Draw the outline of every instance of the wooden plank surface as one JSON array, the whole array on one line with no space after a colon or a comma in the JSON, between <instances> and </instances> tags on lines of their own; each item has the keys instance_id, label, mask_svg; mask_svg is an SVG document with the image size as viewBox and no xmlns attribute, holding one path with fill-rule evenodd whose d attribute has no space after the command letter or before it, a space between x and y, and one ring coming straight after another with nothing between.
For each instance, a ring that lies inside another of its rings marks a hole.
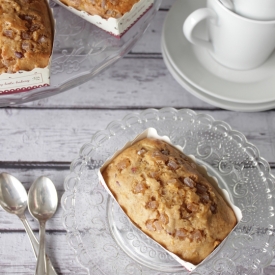
<instances>
[{"instance_id":1,"label":"wooden plank surface","mask_svg":"<svg viewBox=\"0 0 275 275\"><path fill-rule=\"evenodd\" d=\"M12 109L0 109L0 122L1 132L0 141L1 145L0 150L1 160L7 162L19 161L56 162L70 161L76 157L79 150L83 144L87 143L95 132L99 130L104 130L109 123L114 120L121 119L126 115L136 111L139 112L142 110L129 109L125 110L116 109L114 110L106 109L22 109L10 108ZM198 110L199 113L206 113L211 115L217 120L226 121L234 129L242 132L250 142L256 145L259 149L262 156L272 163L274 163L275 157L274 139L275 111L256 113L241 113L222 110Z\"/></svg>"},{"instance_id":2,"label":"wooden plank surface","mask_svg":"<svg viewBox=\"0 0 275 275\"><path fill-rule=\"evenodd\" d=\"M272 168L272 172L275 173L275 110L257 113L244 113L221 110L198 99L181 87L173 78L164 64L161 53L160 42L162 27L166 14L175 0L163 0L160 10L152 23L142 38L127 56L85 84L59 95L9 108L0 108L0 172L5 171L14 175L21 181L27 190L35 179L42 174L50 177L56 185L60 199L64 191L63 183L65 178L69 173L70 162L77 157L82 144L89 142L92 136L96 131L105 129L110 122L116 119L121 119L126 115L133 112L139 112L147 108L159 108L168 106L178 108L191 108L200 113L206 113L211 115L217 120L223 120L230 124L232 128L242 132L248 140L259 148L262 157L268 160ZM20 221L17 217L0 210L0 274L34 274L35 262L29 241L24 231ZM87 270L79 265L75 258L74 251L70 248L66 239L66 232L63 226L62 210L59 206L57 213L47 224L47 250L59 274L88 274ZM26 214L31 226L38 236L38 224L27 212ZM263 271L265 275L275 274L275 259L272 264Z\"/></svg>"},{"instance_id":3,"label":"wooden plank surface","mask_svg":"<svg viewBox=\"0 0 275 275\"><path fill-rule=\"evenodd\" d=\"M167 106L173 106L178 108L185 107L191 107L197 109L213 109L213 106L209 105L190 94L175 81L166 67L161 56L150 58L146 57L124 58L88 82L78 87L57 95L22 105L21 106L32 108L72 108L76 109L91 108L125 109L138 108L145 108L154 107L159 108ZM105 82L108 78L108 83Z\"/></svg>"}]
</instances>

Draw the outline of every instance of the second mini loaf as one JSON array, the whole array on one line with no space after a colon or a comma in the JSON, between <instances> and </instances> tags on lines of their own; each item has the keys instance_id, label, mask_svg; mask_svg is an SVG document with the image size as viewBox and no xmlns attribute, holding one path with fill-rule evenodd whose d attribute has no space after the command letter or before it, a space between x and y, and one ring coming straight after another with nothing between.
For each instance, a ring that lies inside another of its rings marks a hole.
<instances>
[{"instance_id":1,"label":"second mini loaf","mask_svg":"<svg viewBox=\"0 0 275 275\"><path fill-rule=\"evenodd\" d=\"M51 20L48 5L46 0L0 0L0 12L1 16L0 23L0 73L14 73L20 70L26 71L30 71L35 68L43 68L48 65L52 50L53 37L53 33Z\"/></svg>"}]
</instances>

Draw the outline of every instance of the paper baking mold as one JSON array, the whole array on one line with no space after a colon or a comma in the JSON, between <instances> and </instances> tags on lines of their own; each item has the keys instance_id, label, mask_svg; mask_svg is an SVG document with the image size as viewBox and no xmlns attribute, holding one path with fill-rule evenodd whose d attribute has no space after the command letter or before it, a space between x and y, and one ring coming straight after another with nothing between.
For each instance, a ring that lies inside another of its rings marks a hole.
<instances>
[{"instance_id":1,"label":"paper baking mold","mask_svg":"<svg viewBox=\"0 0 275 275\"><path fill-rule=\"evenodd\" d=\"M116 151L114 155L109 158L100 168L98 172L99 181L104 187L113 199L117 201L108 187L101 173L110 162L123 151L135 143L145 138L155 138L166 142L176 148L180 151L184 153L182 146L172 144L171 140L166 136L159 136L155 128L148 128L140 134L136 136L133 140L126 143L120 150ZM195 157L192 155L188 155L189 159L196 164L196 168L203 176L207 178L207 179L233 210L235 214L237 220L237 224L241 221L242 217L242 212L238 207L234 205L230 198L228 191L219 187L218 182L216 178L208 174L206 167L198 164ZM205 258L202 262L197 265L195 265L182 259L175 254L170 252L161 245L154 240L148 236L152 241L156 243L164 249L168 254L189 271L193 271L197 267L207 260L210 257L216 254L216 250L222 247L225 241L230 234L219 244L219 246L214 251ZM131 223L143 234L147 235L134 224L126 214L125 214ZM232 232L237 225L231 231Z\"/></svg>"}]
</instances>

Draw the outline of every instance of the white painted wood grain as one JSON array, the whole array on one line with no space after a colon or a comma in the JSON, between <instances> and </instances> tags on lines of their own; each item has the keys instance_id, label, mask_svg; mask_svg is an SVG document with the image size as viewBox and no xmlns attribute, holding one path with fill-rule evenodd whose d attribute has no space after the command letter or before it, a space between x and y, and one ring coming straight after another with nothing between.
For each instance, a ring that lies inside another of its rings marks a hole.
<instances>
[{"instance_id":1,"label":"white painted wood grain","mask_svg":"<svg viewBox=\"0 0 275 275\"><path fill-rule=\"evenodd\" d=\"M24 232L19 232L7 233L0 233L0 275L14 275L16 274L21 275L34 274L36 262L28 237ZM82 275L87 274L87 270L80 265L76 260L74 252L67 242L65 233L46 233L46 251L50 258L54 267L59 275Z\"/></svg>"},{"instance_id":2,"label":"white painted wood grain","mask_svg":"<svg viewBox=\"0 0 275 275\"><path fill-rule=\"evenodd\" d=\"M166 106L182 107L201 108L213 109L213 106L209 105L193 96L178 84L167 69L161 58L124 58L88 82L78 87L64 93L22 105L23 107L56 108L130 108L128 107L145 108L154 107L158 108Z\"/></svg>"},{"instance_id":3,"label":"white painted wood grain","mask_svg":"<svg viewBox=\"0 0 275 275\"><path fill-rule=\"evenodd\" d=\"M161 51L161 37L162 29L164 22L166 16L168 12L167 10L160 10L156 15L146 31L143 35L142 37L136 44L131 51L131 53L136 53L134 54L141 53L147 53L145 54L152 53L160 53Z\"/></svg>"},{"instance_id":4,"label":"white painted wood grain","mask_svg":"<svg viewBox=\"0 0 275 275\"><path fill-rule=\"evenodd\" d=\"M0 275L13 275L18 274L22 275L29 274L34 274L35 266L35 259L26 234L22 233L14 233L12 234L0 233L0 254L1 258L0 263ZM66 240L66 235L62 233L46 233L46 250L51 259L51 260L59 275L83 275L88 273L75 259L74 251L69 246ZM265 275L274 275L275 266L274 268L275 261L273 261L272 265L265 269ZM5 251L3 251L3 247L5 247Z\"/></svg>"},{"instance_id":5,"label":"white painted wood grain","mask_svg":"<svg viewBox=\"0 0 275 275\"><path fill-rule=\"evenodd\" d=\"M136 110L128 110L66 109L0 109L0 127L1 131L0 140L0 151L1 161L56 161L60 162L65 161L70 161L76 157L81 146L90 141L91 137L96 131L105 129L110 122L117 119L121 119L126 115ZM274 142L275 132L275 111L256 113L241 113L226 111L214 111L209 110L198 112L212 115L217 120L221 120L226 122L233 128L243 133L251 143L255 144L261 152L261 156L265 158L270 162L275 162L275 146Z\"/></svg>"}]
</instances>

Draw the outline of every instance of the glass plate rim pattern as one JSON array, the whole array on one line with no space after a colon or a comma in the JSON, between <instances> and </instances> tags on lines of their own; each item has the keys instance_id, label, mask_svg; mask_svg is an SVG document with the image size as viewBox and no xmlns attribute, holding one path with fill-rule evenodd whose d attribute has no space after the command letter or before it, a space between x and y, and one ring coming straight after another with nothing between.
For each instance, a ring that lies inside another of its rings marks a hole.
<instances>
[{"instance_id":1,"label":"glass plate rim pattern","mask_svg":"<svg viewBox=\"0 0 275 275\"><path fill-rule=\"evenodd\" d=\"M64 187L65 191L61 200L61 204L64 212L63 219L64 226L67 231L68 243L76 253L77 261L84 267L93 274L105 275L95 263L91 263L91 259L85 250L81 236L72 214L76 205L75 197L74 196L77 192L77 186L91 156L91 152L97 147L108 144L108 142L128 129L132 130L136 127L146 128L147 123L160 124L164 121L170 124L177 123L177 121L187 121L193 125L206 129L210 129L219 134L221 138L233 140L240 150L249 156L249 160L243 164L235 163L229 163L226 158L228 156L223 152L219 159L219 163L215 160L212 168L218 170L222 177L226 177L234 172L242 174L244 168L253 169L264 179L265 185L265 192L268 203L268 217L263 216L268 220L268 228L260 229L255 225L245 227L247 222L244 218L242 229L238 229L232 233L231 246L237 251L236 247L248 245L253 246L253 253L257 254L250 255L249 264L249 268L242 269L240 273L236 273L241 267L231 259L230 251L222 254L222 258L214 259L210 259L201 273L199 268L195 270L192 274L200 275L205 274L224 274L249 274L254 275L263 274L263 268L269 265L274 257L275 245L274 215L275 179L271 173L269 164L264 158L260 157L259 152L255 145L247 141L246 137L241 133L231 128L229 124L222 121L216 120L211 116L207 114L201 114L189 109L176 109L168 107L160 109L147 109L143 111L129 114L120 120L116 120L112 122L103 130L96 132L89 143L82 146L79 153L79 157L72 161L70 168L70 173L66 178L64 182ZM251 199L248 206L243 208L246 213L249 211L255 211L255 201L243 194L244 190L243 188L244 182L240 183L235 181L233 198L239 202L242 197L246 200ZM202 145L198 145L199 159L207 159L213 152L209 146ZM254 247L254 243L257 239L258 233L266 242ZM191 140L196 138L191 132ZM139 274L147 274L146 271L142 272ZM263 230L263 232L255 232L258 230ZM163 273L150 273L153 274L165 274ZM174 273L177 274L189 274L187 273ZM241 235L243 240L238 239ZM219 151L221 148L215 149ZM163 131L169 130L168 128Z\"/></svg>"}]
</instances>

